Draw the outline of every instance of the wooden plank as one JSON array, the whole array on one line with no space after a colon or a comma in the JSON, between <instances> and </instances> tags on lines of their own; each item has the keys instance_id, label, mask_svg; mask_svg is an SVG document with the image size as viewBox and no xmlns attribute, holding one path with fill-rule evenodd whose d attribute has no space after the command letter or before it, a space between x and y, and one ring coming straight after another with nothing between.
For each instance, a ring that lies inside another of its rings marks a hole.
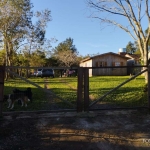
<instances>
[{"instance_id":1,"label":"wooden plank","mask_svg":"<svg viewBox=\"0 0 150 150\"><path fill-rule=\"evenodd\" d=\"M77 112L82 112L83 110L83 104L82 99L83 101L83 94L82 96L83 92L83 68L81 67L79 68L78 69L78 78L77 93Z\"/></svg>"},{"instance_id":2,"label":"wooden plank","mask_svg":"<svg viewBox=\"0 0 150 150\"><path fill-rule=\"evenodd\" d=\"M4 84L4 79L5 71L5 67L4 66L0 66L0 116L2 116L2 112L3 100Z\"/></svg>"},{"instance_id":3,"label":"wooden plank","mask_svg":"<svg viewBox=\"0 0 150 150\"><path fill-rule=\"evenodd\" d=\"M84 111L88 112L89 110L89 69L88 68L84 68Z\"/></svg>"},{"instance_id":4,"label":"wooden plank","mask_svg":"<svg viewBox=\"0 0 150 150\"><path fill-rule=\"evenodd\" d=\"M150 66L148 66L148 107L150 110Z\"/></svg>"}]
</instances>

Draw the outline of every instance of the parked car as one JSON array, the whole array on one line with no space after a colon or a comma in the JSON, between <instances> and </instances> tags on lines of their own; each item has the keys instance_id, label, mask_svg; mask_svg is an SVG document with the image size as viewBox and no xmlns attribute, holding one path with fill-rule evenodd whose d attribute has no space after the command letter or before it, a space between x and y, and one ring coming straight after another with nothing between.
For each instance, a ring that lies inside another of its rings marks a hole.
<instances>
[{"instance_id":1,"label":"parked car","mask_svg":"<svg viewBox=\"0 0 150 150\"><path fill-rule=\"evenodd\" d=\"M37 77L41 77L42 71L41 73L42 69L37 69L36 76Z\"/></svg>"},{"instance_id":2,"label":"parked car","mask_svg":"<svg viewBox=\"0 0 150 150\"><path fill-rule=\"evenodd\" d=\"M42 69L41 72L41 77L53 77L54 79L54 70L52 69Z\"/></svg>"}]
</instances>

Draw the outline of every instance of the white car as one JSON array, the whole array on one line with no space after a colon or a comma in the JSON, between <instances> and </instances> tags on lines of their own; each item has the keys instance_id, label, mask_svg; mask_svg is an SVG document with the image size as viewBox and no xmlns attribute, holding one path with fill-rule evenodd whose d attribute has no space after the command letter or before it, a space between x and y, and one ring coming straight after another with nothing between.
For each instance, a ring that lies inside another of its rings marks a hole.
<instances>
[{"instance_id":1,"label":"white car","mask_svg":"<svg viewBox=\"0 0 150 150\"><path fill-rule=\"evenodd\" d=\"M41 73L42 69L37 69L36 76L37 77L41 77L42 71Z\"/></svg>"}]
</instances>

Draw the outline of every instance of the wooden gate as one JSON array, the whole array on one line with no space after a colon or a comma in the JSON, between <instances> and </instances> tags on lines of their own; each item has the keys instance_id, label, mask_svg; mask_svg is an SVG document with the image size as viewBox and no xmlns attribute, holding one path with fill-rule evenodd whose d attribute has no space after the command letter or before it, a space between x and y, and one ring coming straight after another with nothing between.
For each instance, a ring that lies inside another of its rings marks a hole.
<instances>
[{"instance_id":1,"label":"wooden gate","mask_svg":"<svg viewBox=\"0 0 150 150\"><path fill-rule=\"evenodd\" d=\"M78 76L78 90L77 107L77 111L79 112L83 111L87 111L94 110L90 108L97 103L102 100L107 96L118 89L122 86L134 79L138 76L148 71L148 98L147 96L148 103L148 107L150 110L150 66L149 68L144 70L133 76L124 82L107 92L102 96L90 104L89 101L89 69L90 69L92 68L85 67L81 67L80 69L79 67ZM115 109L117 109L116 107ZM120 107L119 109L121 109Z\"/></svg>"},{"instance_id":2,"label":"wooden gate","mask_svg":"<svg viewBox=\"0 0 150 150\"><path fill-rule=\"evenodd\" d=\"M96 104L100 101L104 99L105 97L113 92L125 84L129 82L138 76L148 71L148 99L148 108L150 109L150 74L150 66L149 68L144 70L130 78L126 81L117 86L104 94L104 95L99 98L91 103L90 104L89 97L89 69L93 69L92 68L84 67L79 67L78 70L78 76L77 93L77 106L74 105L72 106L77 108L73 110L79 112L85 111L86 112L92 110L91 107ZM4 79L4 75L5 71L9 72L9 73L14 75L18 77L22 80L39 88L43 89L43 88L27 79L22 77L17 74L13 72L9 69L5 69L5 67L4 66L0 66L0 115L2 115L2 105L3 97ZM46 92L58 98L66 103L70 104L68 105L73 105L66 100L59 97L54 93L49 90L45 89L44 89Z\"/></svg>"},{"instance_id":3,"label":"wooden gate","mask_svg":"<svg viewBox=\"0 0 150 150\"><path fill-rule=\"evenodd\" d=\"M3 99L4 85L4 80L5 70L5 66L0 66L0 116L2 116L2 109Z\"/></svg>"}]
</instances>

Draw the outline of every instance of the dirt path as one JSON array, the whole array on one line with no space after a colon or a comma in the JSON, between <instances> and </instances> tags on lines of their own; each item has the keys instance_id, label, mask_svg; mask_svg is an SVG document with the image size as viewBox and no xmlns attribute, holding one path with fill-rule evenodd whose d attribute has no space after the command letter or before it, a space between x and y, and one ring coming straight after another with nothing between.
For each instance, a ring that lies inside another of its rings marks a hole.
<instances>
[{"instance_id":1,"label":"dirt path","mask_svg":"<svg viewBox=\"0 0 150 150\"><path fill-rule=\"evenodd\" d=\"M150 116L149 112L145 110L139 111L134 110L134 111L127 110L125 111L107 111L84 113L35 113L14 113L5 113L0 121L0 150L48 150L52 149L57 150L86 150L136 150L150 150Z\"/></svg>"},{"instance_id":2,"label":"dirt path","mask_svg":"<svg viewBox=\"0 0 150 150\"><path fill-rule=\"evenodd\" d=\"M74 87L64 80L62 79L59 81L66 85L71 89L75 91L77 91L77 88ZM96 99L95 98L93 95L89 95L89 99L92 101Z\"/></svg>"},{"instance_id":3,"label":"dirt path","mask_svg":"<svg viewBox=\"0 0 150 150\"><path fill-rule=\"evenodd\" d=\"M71 89L75 91L77 91L77 88L76 88L69 84L66 80L60 79L59 81L64 84L66 85Z\"/></svg>"},{"instance_id":4,"label":"dirt path","mask_svg":"<svg viewBox=\"0 0 150 150\"><path fill-rule=\"evenodd\" d=\"M47 92L46 93L46 98L48 103L44 105L42 109L45 110L58 110L59 108L59 107L56 102L55 100L56 100L53 95ZM47 90L51 91L48 86L48 82L47 78L45 78L44 83L44 88Z\"/></svg>"}]
</instances>

